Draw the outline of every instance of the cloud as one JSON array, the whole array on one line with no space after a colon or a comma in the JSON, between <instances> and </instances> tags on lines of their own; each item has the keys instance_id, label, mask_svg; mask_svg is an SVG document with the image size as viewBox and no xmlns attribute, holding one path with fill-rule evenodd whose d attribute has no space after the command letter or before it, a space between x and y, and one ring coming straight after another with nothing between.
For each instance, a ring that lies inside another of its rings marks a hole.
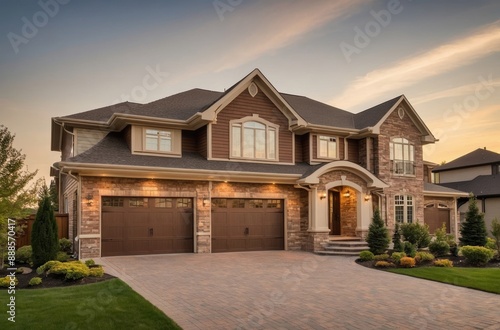
<instances>
[{"instance_id":1,"label":"cloud","mask_svg":"<svg viewBox=\"0 0 500 330\"><path fill-rule=\"evenodd\" d=\"M368 102L385 94L405 87L476 61L481 58L500 51L500 19L492 24L484 26L470 35L458 38L452 42L440 46L421 54L417 54L409 58L384 68L378 69L371 72L351 83L341 95L333 99L330 103L343 108L350 108L363 102Z\"/></svg>"},{"instance_id":2,"label":"cloud","mask_svg":"<svg viewBox=\"0 0 500 330\"><path fill-rule=\"evenodd\" d=\"M411 102L414 105L425 103L436 100L441 99L463 96L469 95L475 92L478 87L479 83L480 82L476 82L476 83L460 86L440 91L428 94L423 95L418 97L412 97ZM491 83L486 84L486 86L493 87L500 87L500 79L496 79L491 81Z\"/></svg>"}]
</instances>

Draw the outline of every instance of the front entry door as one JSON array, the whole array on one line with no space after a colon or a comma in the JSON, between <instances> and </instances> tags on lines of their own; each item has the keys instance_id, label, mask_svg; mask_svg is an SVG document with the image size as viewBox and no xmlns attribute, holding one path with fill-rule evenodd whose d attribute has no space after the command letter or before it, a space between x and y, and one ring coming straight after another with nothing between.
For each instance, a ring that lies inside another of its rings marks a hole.
<instances>
[{"instance_id":1,"label":"front entry door","mask_svg":"<svg viewBox=\"0 0 500 330\"><path fill-rule=\"evenodd\" d=\"M336 191L329 191L329 214L330 226L331 232L330 230L330 235L341 235L341 229L340 206L340 192Z\"/></svg>"}]
</instances>

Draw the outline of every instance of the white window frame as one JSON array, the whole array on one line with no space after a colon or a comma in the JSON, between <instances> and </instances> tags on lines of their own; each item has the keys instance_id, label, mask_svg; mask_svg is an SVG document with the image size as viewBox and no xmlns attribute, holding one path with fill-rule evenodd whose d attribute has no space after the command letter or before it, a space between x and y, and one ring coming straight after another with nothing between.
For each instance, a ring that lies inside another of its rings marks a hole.
<instances>
[{"instance_id":1,"label":"white window frame","mask_svg":"<svg viewBox=\"0 0 500 330\"><path fill-rule=\"evenodd\" d=\"M238 120L231 120L229 124L230 148L229 152L231 159L236 159L268 161L279 161L279 126L261 118L257 115L252 115L254 116L245 117ZM245 148L247 139L245 139L245 134L251 131L253 134L252 142L253 146L251 154ZM259 148L257 133L257 132L264 132L264 148ZM245 125L251 126L249 125L253 123L257 123L253 126L263 126L263 128L257 127L245 127ZM259 151L264 156L258 156ZM270 142L274 139L274 143Z\"/></svg>"},{"instance_id":2,"label":"white window frame","mask_svg":"<svg viewBox=\"0 0 500 330\"><path fill-rule=\"evenodd\" d=\"M326 135L317 135L317 139L316 137L317 143L317 153L316 157L319 159L338 159L339 151L339 141L338 137L334 136ZM321 143L322 141L326 141L326 148L327 154L325 155L321 154ZM334 142L335 148L334 155L330 154L330 144Z\"/></svg>"},{"instance_id":3,"label":"white window frame","mask_svg":"<svg viewBox=\"0 0 500 330\"><path fill-rule=\"evenodd\" d=\"M163 153L173 153L174 147L174 133L172 130L147 127L144 127L143 130L143 148L142 148L144 152ZM152 132L156 132L157 142L156 149L148 149L148 136L151 137L153 136ZM166 137L162 139L169 142L169 148L164 150L161 149L162 133Z\"/></svg>"},{"instance_id":4,"label":"white window frame","mask_svg":"<svg viewBox=\"0 0 500 330\"><path fill-rule=\"evenodd\" d=\"M394 195L394 218L396 223L413 223L415 218L415 212L414 197L411 195ZM402 219L401 217L402 214Z\"/></svg>"},{"instance_id":5,"label":"white window frame","mask_svg":"<svg viewBox=\"0 0 500 330\"><path fill-rule=\"evenodd\" d=\"M389 149L390 149L390 158L392 165L392 171L394 175L399 176L415 176L416 172L415 161L415 146L406 139L401 137L391 138Z\"/></svg>"}]
</instances>

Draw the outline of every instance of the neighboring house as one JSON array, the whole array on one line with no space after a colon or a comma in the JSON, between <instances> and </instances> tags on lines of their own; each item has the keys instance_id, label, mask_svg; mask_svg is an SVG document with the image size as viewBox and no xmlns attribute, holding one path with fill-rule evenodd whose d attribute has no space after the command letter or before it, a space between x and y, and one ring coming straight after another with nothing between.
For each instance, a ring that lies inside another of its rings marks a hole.
<instances>
[{"instance_id":1,"label":"neighboring house","mask_svg":"<svg viewBox=\"0 0 500 330\"><path fill-rule=\"evenodd\" d=\"M356 114L339 109L302 96L279 93L259 70L255 70L224 92L194 89L146 104L124 103L52 119L52 150L61 152L61 161L55 164L52 172L59 180L61 205L70 218L70 233L77 242L79 258L117 255L189 252L198 253L277 249L319 251L331 236L365 237L375 208L379 208L389 228L393 229L395 222L424 222L424 193L430 193L433 201L446 203L456 197L456 191L424 189L423 145L435 142L435 138L404 96L400 96Z\"/></svg>"},{"instance_id":2,"label":"neighboring house","mask_svg":"<svg viewBox=\"0 0 500 330\"><path fill-rule=\"evenodd\" d=\"M485 214L485 222L489 234L491 227L491 223L494 218L500 219L500 154L489 150L483 149L478 149L443 165L434 168L432 173L435 173L435 181L442 186L474 194L478 201L479 210ZM468 208L468 197L463 197L458 199L458 208L463 221Z\"/></svg>"}]
</instances>

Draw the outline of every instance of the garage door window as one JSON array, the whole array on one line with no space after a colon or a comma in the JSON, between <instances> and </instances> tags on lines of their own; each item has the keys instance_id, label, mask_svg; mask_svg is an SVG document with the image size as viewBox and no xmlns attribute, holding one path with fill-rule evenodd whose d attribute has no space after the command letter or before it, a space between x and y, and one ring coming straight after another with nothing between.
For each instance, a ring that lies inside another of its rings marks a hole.
<instances>
[{"instance_id":1,"label":"garage door window","mask_svg":"<svg viewBox=\"0 0 500 330\"><path fill-rule=\"evenodd\" d=\"M277 209L281 208L281 200L269 200L267 203L267 208L279 208Z\"/></svg>"},{"instance_id":2,"label":"garage door window","mask_svg":"<svg viewBox=\"0 0 500 330\"><path fill-rule=\"evenodd\" d=\"M178 198L177 201L177 208L192 208L192 203L190 198Z\"/></svg>"},{"instance_id":3,"label":"garage door window","mask_svg":"<svg viewBox=\"0 0 500 330\"><path fill-rule=\"evenodd\" d=\"M103 202L102 202L104 207L123 207L124 203L124 202L123 198L107 197L103 197Z\"/></svg>"},{"instance_id":4,"label":"garage door window","mask_svg":"<svg viewBox=\"0 0 500 330\"><path fill-rule=\"evenodd\" d=\"M172 208L173 206L173 202L172 198L155 198L155 207L158 208Z\"/></svg>"},{"instance_id":5,"label":"garage door window","mask_svg":"<svg viewBox=\"0 0 500 330\"><path fill-rule=\"evenodd\" d=\"M232 208L244 208L245 206L245 200L243 199L235 199L233 200L232 201Z\"/></svg>"},{"instance_id":6,"label":"garage door window","mask_svg":"<svg viewBox=\"0 0 500 330\"><path fill-rule=\"evenodd\" d=\"M129 207L148 207L148 199L146 198L130 198L129 201Z\"/></svg>"},{"instance_id":7,"label":"garage door window","mask_svg":"<svg viewBox=\"0 0 500 330\"><path fill-rule=\"evenodd\" d=\"M263 200L259 199L255 199L253 200L249 200L249 207L252 208L263 208Z\"/></svg>"},{"instance_id":8,"label":"garage door window","mask_svg":"<svg viewBox=\"0 0 500 330\"><path fill-rule=\"evenodd\" d=\"M213 199L212 200L212 207L215 208L227 208L227 199L215 198Z\"/></svg>"}]
</instances>

